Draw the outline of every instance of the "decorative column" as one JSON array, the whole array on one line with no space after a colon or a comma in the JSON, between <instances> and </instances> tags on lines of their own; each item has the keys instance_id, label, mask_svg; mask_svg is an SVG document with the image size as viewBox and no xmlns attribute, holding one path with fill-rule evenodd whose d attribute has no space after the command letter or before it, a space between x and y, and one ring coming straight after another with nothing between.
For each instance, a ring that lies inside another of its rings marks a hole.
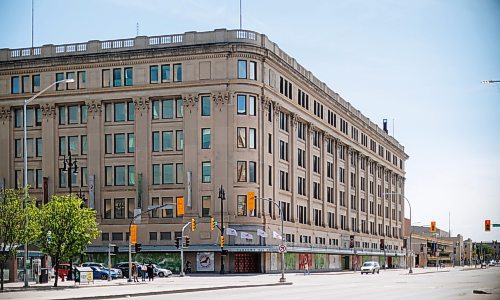
<instances>
[{"instance_id":1,"label":"decorative column","mask_svg":"<svg viewBox=\"0 0 500 300\"><path fill-rule=\"evenodd\" d=\"M297 174L296 172L297 168L295 167L297 163L297 128L298 118L297 114L291 113L290 123L291 127L289 136L290 146L290 158L289 162L290 170L290 178L291 198L290 221L295 223L296 210L296 206L297 188L296 190L297 182Z\"/></svg>"},{"instance_id":2,"label":"decorative column","mask_svg":"<svg viewBox=\"0 0 500 300\"><path fill-rule=\"evenodd\" d=\"M103 180L101 177L104 173L105 166L103 166L104 149L105 145L102 143L103 139L104 131L102 119L102 107L101 100L85 101L88 108L87 136L88 142L88 147L87 164L89 180L89 203L90 207L94 206L94 208L97 212L96 216L98 221L102 218L104 209L101 197L101 191ZM94 195L91 194L91 189L92 181L94 184ZM136 145L138 144L136 139Z\"/></svg>"},{"instance_id":3,"label":"decorative column","mask_svg":"<svg viewBox=\"0 0 500 300\"><path fill-rule=\"evenodd\" d=\"M273 170L274 180L273 195L272 200L279 201L278 197L279 193L279 186L280 182L278 164L279 166L279 146L278 141L279 141L278 137L279 127L279 114L281 110L281 105L276 101L272 101L274 114L273 121L273 145L272 149L273 155ZM276 221L276 215L277 211L276 210L275 205L272 205L272 219Z\"/></svg>"},{"instance_id":4,"label":"decorative column","mask_svg":"<svg viewBox=\"0 0 500 300\"><path fill-rule=\"evenodd\" d=\"M13 165L15 153L11 152L12 146L10 144L14 142L13 137L12 112L10 107L0 107L0 141L3 141L0 144L0 153L2 153L3 159L7 160L4 167L0 168L0 182L5 184L5 188L10 187L14 187L15 185L13 181L14 179L14 170Z\"/></svg>"},{"instance_id":5,"label":"decorative column","mask_svg":"<svg viewBox=\"0 0 500 300\"><path fill-rule=\"evenodd\" d=\"M44 103L40 105L42 112L42 169L43 177L48 177L47 187L48 191L47 192L49 198L54 194L58 184L59 176L59 135L57 117L57 109L55 103Z\"/></svg>"},{"instance_id":6,"label":"decorative column","mask_svg":"<svg viewBox=\"0 0 500 300\"><path fill-rule=\"evenodd\" d=\"M345 184L346 194L345 192L347 211L347 230L351 231L355 230L355 228L351 228L351 208L352 210L351 203L351 177L350 179L351 163L352 150L349 145L345 145L346 154L345 159L345 167L346 172L345 177Z\"/></svg>"},{"instance_id":7,"label":"decorative column","mask_svg":"<svg viewBox=\"0 0 500 300\"><path fill-rule=\"evenodd\" d=\"M135 208L138 209L145 210L149 202L149 192L150 178L152 178L151 161L151 154L152 148L149 147L152 136L151 120L152 116L150 112L150 99L143 97L136 97L133 99L135 110L135 124L134 128L135 146L135 170L136 176L135 181L136 185ZM140 217L145 219L149 218L149 214L145 214Z\"/></svg>"},{"instance_id":8,"label":"decorative column","mask_svg":"<svg viewBox=\"0 0 500 300\"><path fill-rule=\"evenodd\" d=\"M307 168L306 175L306 179L307 187L306 186L307 193L307 205L306 209L307 213L307 224L310 225L312 224L311 220L313 217L312 201L313 197L313 165L312 167L313 159L312 161L313 150L312 152L313 146L312 140L314 137L314 132L317 128L311 123L309 123L307 132L308 132L306 147L306 164Z\"/></svg>"},{"instance_id":9,"label":"decorative column","mask_svg":"<svg viewBox=\"0 0 500 300\"><path fill-rule=\"evenodd\" d=\"M319 193L320 191L320 198L322 202L322 226L326 228L327 205L326 197L327 177L326 178L327 170L326 172L327 166L326 153L327 141L328 141L326 132L322 130L320 141L320 153L321 169L320 167L321 173L321 179L320 183L321 187Z\"/></svg>"}]
</instances>

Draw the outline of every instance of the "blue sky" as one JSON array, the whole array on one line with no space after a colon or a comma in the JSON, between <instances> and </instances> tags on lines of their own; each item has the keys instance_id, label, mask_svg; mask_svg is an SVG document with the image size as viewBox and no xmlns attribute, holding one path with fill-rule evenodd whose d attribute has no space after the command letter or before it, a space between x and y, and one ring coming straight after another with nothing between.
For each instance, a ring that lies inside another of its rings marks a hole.
<instances>
[{"instance_id":1,"label":"blue sky","mask_svg":"<svg viewBox=\"0 0 500 300\"><path fill-rule=\"evenodd\" d=\"M279 0L273 1L243 0L243 28L263 33L370 119L380 125L383 118L389 119L389 130L404 146L410 157L407 163L406 197L412 202L414 224L427 225L434 219L440 228L448 229L448 215L451 211L451 231L477 240L500 239L500 227L487 234L483 229L485 218L500 224L500 85L480 84L483 79L500 79L500 0L430 0L408 1L389 0L303 1ZM35 45L55 44L134 37L138 21L140 35L157 35L239 27L239 0L187 0L179 1L145 0L91 0L81 1L35 0ZM31 0L0 0L0 48L22 48L31 46Z\"/></svg>"}]
</instances>

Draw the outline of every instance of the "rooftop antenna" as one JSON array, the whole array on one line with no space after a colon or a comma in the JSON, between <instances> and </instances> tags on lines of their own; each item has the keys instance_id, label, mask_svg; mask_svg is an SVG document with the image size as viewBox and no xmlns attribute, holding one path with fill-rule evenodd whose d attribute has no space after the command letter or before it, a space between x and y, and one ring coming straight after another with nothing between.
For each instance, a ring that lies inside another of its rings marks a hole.
<instances>
[{"instance_id":1,"label":"rooftop antenna","mask_svg":"<svg viewBox=\"0 0 500 300\"><path fill-rule=\"evenodd\" d=\"M240 7L240 31L242 28L242 0L239 1Z\"/></svg>"},{"instance_id":2,"label":"rooftop antenna","mask_svg":"<svg viewBox=\"0 0 500 300\"><path fill-rule=\"evenodd\" d=\"M395 124L395 120L393 117L392 121L393 125L392 123L392 135L394 138L394 130Z\"/></svg>"},{"instance_id":3,"label":"rooftop antenna","mask_svg":"<svg viewBox=\"0 0 500 300\"><path fill-rule=\"evenodd\" d=\"M137 22L136 25L136 36L139 36L139 22Z\"/></svg>"}]
</instances>

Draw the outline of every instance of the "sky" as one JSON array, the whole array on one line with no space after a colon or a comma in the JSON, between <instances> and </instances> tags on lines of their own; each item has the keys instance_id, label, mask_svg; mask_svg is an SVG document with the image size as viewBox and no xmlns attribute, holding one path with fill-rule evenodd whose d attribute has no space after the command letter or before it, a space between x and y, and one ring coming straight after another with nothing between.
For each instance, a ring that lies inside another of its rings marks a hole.
<instances>
[{"instance_id":1,"label":"sky","mask_svg":"<svg viewBox=\"0 0 500 300\"><path fill-rule=\"evenodd\" d=\"M491 219L493 223L500 223L500 84L482 84L480 80L500 80L500 0L343 0L298 1L294 0L242 0L242 28L265 34L299 63L381 127L384 118L389 120L389 131L405 148L407 154L405 195L412 205L412 224L427 227L431 221L436 221L439 228L447 230L451 224L452 235L460 234L476 241L500 240L500 228L492 228L492 232L484 232L484 219ZM34 0L34 46L135 37L139 23L139 35L152 36L197 31L211 31L219 28L236 29L240 27L239 0L90 0L82 1ZM31 46L31 0L0 0L0 48L22 48Z\"/></svg>"}]
</instances>

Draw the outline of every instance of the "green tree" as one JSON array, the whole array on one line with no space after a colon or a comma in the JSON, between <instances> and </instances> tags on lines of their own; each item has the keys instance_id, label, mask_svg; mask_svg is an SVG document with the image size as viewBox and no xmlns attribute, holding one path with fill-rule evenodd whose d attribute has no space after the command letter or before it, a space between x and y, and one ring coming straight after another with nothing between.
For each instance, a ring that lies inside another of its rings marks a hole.
<instances>
[{"instance_id":1,"label":"green tree","mask_svg":"<svg viewBox=\"0 0 500 300\"><path fill-rule=\"evenodd\" d=\"M4 290L4 270L7 260L15 257L18 247L26 242L31 243L40 232L40 227L38 221L38 210L35 205L35 201L27 196L27 204L25 208L24 193L24 189L17 190L11 189L0 190L0 282L0 290Z\"/></svg>"},{"instance_id":2,"label":"green tree","mask_svg":"<svg viewBox=\"0 0 500 300\"><path fill-rule=\"evenodd\" d=\"M55 265L55 279L54 286L57 287L58 279L59 263L72 257L83 253L94 238L95 239L99 234L98 225L96 221L96 212L92 209L83 207L83 201L74 195L69 195L65 196L52 196L51 201L41 207L40 221L42 230L38 238L38 244L43 252L49 255L53 258Z\"/></svg>"}]
</instances>

